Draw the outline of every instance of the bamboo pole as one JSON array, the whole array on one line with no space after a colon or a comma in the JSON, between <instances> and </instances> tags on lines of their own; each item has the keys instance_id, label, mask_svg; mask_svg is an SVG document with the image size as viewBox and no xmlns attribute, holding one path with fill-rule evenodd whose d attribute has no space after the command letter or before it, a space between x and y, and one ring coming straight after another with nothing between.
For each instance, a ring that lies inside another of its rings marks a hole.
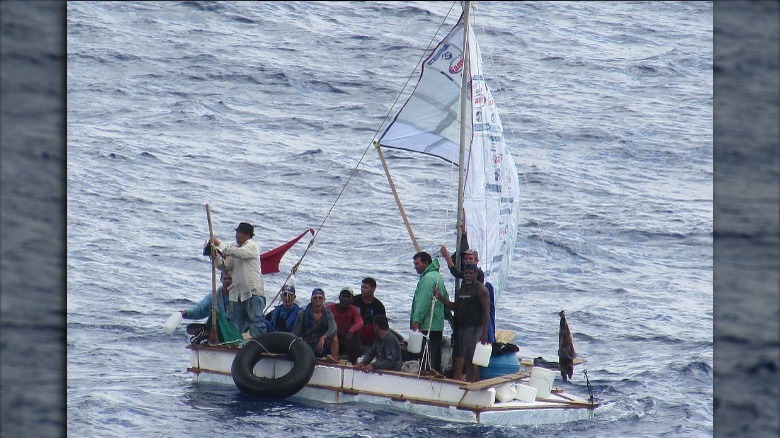
<instances>
[{"instance_id":1,"label":"bamboo pole","mask_svg":"<svg viewBox=\"0 0 780 438\"><path fill-rule=\"evenodd\" d=\"M391 189L404 222L417 254L421 251L420 247L414 235L410 224L392 179L387 164L380 146L379 142L375 141L374 144L378 153Z\"/></svg>"},{"instance_id":2,"label":"bamboo pole","mask_svg":"<svg viewBox=\"0 0 780 438\"><path fill-rule=\"evenodd\" d=\"M210 238L209 243L211 252L210 256L211 260L212 292L212 301L211 324L209 336L209 343L213 345L219 343L217 330L218 318L217 313L216 274L215 249L213 243L213 236L214 238L212 219L209 204L205 205L209 229Z\"/></svg>"}]
</instances>

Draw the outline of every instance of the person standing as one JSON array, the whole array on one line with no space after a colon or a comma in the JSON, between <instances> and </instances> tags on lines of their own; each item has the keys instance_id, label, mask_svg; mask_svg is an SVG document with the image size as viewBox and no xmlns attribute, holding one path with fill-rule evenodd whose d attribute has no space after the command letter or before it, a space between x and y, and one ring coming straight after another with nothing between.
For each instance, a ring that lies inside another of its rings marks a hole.
<instances>
[{"instance_id":1,"label":"person standing","mask_svg":"<svg viewBox=\"0 0 780 438\"><path fill-rule=\"evenodd\" d=\"M448 268L452 276L459 279L463 279L464 278L462 270L457 268L448 251L445 245L441 245L440 252L444 257L446 262L447 262ZM461 265L472 264L478 265L479 260L477 251L472 249L465 249L461 251L463 257ZM477 275L477 281L478 281L484 284L484 273L481 268L478 268ZM464 235L464 243L465 241L465 233Z\"/></svg>"},{"instance_id":2,"label":"person standing","mask_svg":"<svg viewBox=\"0 0 780 438\"><path fill-rule=\"evenodd\" d=\"M462 255L461 268L456 267L445 245L441 245L440 252L444 257L447 263L451 275L457 279L463 279L462 267L468 264L472 264L479 265L478 251L469 248L467 233L464 226L463 230L460 251ZM488 290L490 301L490 318L488 332L488 338L491 343L495 342L495 302L493 285L489 282L485 282L485 276L483 271L478 265L477 277L477 281L484 284ZM453 318L453 322L452 326L453 332L453 357L457 357L460 353L456 347L458 343L456 339L457 327L457 318ZM455 297L457 300L457 293Z\"/></svg>"},{"instance_id":3,"label":"person standing","mask_svg":"<svg viewBox=\"0 0 780 438\"><path fill-rule=\"evenodd\" d=\"M330 362L338 362L339 347L337 333L337 327L332 313L324 306L325 298L324 289L316 288L312 290L311 301L303 310L299 312L296 318L292 333L301 338L311 347L315 357L320 358L326 357Z\"/></svg>"},{"instance_id":4,"label":"person standing","mask_svg":"<svg viewBox=\"0 0 780 438\"><path fill-rule=\"evenodd\" d=\"M442 303L434 299L434 288L438 288L442 295L448 298L447 291L439 271L439 261L434 259L426 252L419 252L413 256L414 269L420 276L414 294L411 311L410 322L410 328L414 331L421 331L425 337L423 345L424 352L427 344L429 356L427 361L421 364L421 369L427 371L432 369L441 374L443 373L441 365L441 353L440 349L444 325L445 308Z\"/></svg>"},{"instance_id":5,"label":"person standing","mask_svg":"<svg viewBox=\"0 0 780 438\"><path fill-rule=\"evenodd\" d=\"M356 369L368 372L375 370L390 370L399 371L402 366L402 353L400 343L398 339L395 335L390 334L388 321L385 315L378 315L373 319L372 328L376 335L376 339L368 353L366 354L361 362L355 365Z\"/></svg>"},{"instance_id":6,"label":"person standing","mask_svg":"<svg viewBox=\"0 0 780 438\"><path fill-rule=\"evenodd\" d=\"M457 279L464 279L464 273L462 267L468 264L472 264L477 265L479 260L477 251L468 248L467 234L464 229L462 237L460 254L462 254L461 268L456 267L445 245L441 246L440 252L444 257L451 275ZM458 330L458 322L457 315L454 315L451 321L452 331L453 331L452 338L453 376L457 376L462 375L464 371L460 368L454 369L463 363L462 353L459 348L460 343L457 338ZM484 273L482 269L478 267L477 276L477 281L484 284ZM489 330L489 338L491 342L495 342L494 331L491 318L491 324ZM455 298L457 301L459 291L456 289ZM494 309L491 305L491 310L494 315ZM490 294L492 303L492 294ZM492 285L488 287L492 288Z\"/></svg>"},{"instance_id":7,"label":"person standing","mask_svg":"<svg viewBox=\"0 0 780 438\"><path fill-rule=\"evenodd\" d=\"M269 331L275 331L292 332L293 327L298 313L301 311L301 307L295 303L296 294L294 286L284 285L281 293L282 303L275 307L266 317L269 322Z\"/></svg>"},{"instance_id":8,"label":"person standing","mask_svg":"<svg viewBox=\"0 0 780 438\"><path fill-rule=\"evenodd\" d=\"M326 307L333 315L337 326L338 342L340 350L346 350L349 362L355 364L361 352L361 344L360 335L364 324L358 308L352 304L353 295L352 290L349 286L345 286L340 292L339 297L339 302L330 304ZM337 360L340 358L334 355Z\"/></svg>"},{"instance_id":9,"label":"person standing","mask_svg":"<svg viewBox=\"0 0 780 438\"><path fill-rule=\"evenodd\" d=\"M463 274L462 269L467 264L478 264L479 259L477 250L470 249L468 241L467 229L465 225L465 210L464 213L464 222L458 226L461 231L462 229L461 236L462 234L459 251L462 256L461 265L456 267L454 261L445 245L442 245L440 249L440 254L444 257L451 275L457 279L463 279ZM484 284L484 273L481 268L479 268L477 280Z\"/></svg>"},{"instance_id":10,"label":"person standing","mask_svg":"<svg viewBox=\"0 0 780 438\"><path fill-rule=\"evenodd\" d=\"M456 337L461 357L453 357L453 379L462 380L462 371L465 367L467 381L474 382L478 380L478 369L472 362L477 342L488 343L489 299L487 288L481 283L476 280L478 268L476 264L466 264L463 269L464 281L458 293L455 303L450 302L448 298L439 292L438 288L434 288L434 295L448 308L453 310L458 320Z\"/></svg>"},{"instance_id":11,"label":"person standing","mask_svg":"<svg viewBox=\"0 0 780 438\"><path fill-rule=\"evenodd\" d=\"M376 336L373 325L373 319L379 315L386 315L386 311L383 304L375 295L377 284L376 280L371 277L367 277L362 280L360 295L356 295L353 300L353 304L360 310L360 314L364 324L361 334L361 347L368 347L372 346L376 338Z\"/></svg>"},{"instance_id":12,"label":"person standing","mask_svg":"<svg viewBox=\"0 0 780 438\"><path fill-rule=\"evenodd\" d=\"M260 248L252 239L254 235L254 227L249 223L241 222L235 230L235 240L237 245L224 245L215 236L210 240L218 249L215 253L215 263L218 269L231 271L233 275L233 286L229 294L229 317L235 326L241 331L246 324L248 327L249 335L253 338L267 332L263 313L266 301L260 263Z\"/></svg>"}]
</instances>

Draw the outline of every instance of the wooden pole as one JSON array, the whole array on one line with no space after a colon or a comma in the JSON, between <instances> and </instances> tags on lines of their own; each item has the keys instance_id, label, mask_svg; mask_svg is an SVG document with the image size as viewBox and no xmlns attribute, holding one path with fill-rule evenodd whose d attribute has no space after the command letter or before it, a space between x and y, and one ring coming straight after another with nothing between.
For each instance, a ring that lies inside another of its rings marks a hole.
<instances>
[{"instance_id":1,"label":"wooden pole","mask_svg":"<svg viewBox=\"0 0 780 438\"><path fill-rule=\"evenodd\" d=\"M212 301L211 324L209 336L209 344L216 344L219 342L217 328L218 320L217 311L216 274L215 249L213 243L213 237L214 237L212 221L209 204L205 205L209 229L210 240L209 243L211 251L210 257L211 261L212 287Z\"/></svg>"},{"instance_id":2,"label":"wooden pole","mask_svg":"<svg viewBox=\"0 0 780 438\"><path fill-rule=\"evenodd\" d=\"M466 1L464 5L464 24L463 53L464 65L462 75L460 102L460 139L459 160L458 197L457 202L456 223L457 235L455 265L458 270L462 269L461 263L462 257L460 247L463 236L463 218L461 214L463 211L464 185L466 169L465 168L465 150L470 141L470 136L467 136L467 118L471 119L471 93L469 93L469 84L471 79L470 62L469 31L470 33L470 1ZM457 299L460 283L459 279L456 279L454 295Z\"/></svg>"},{"instance_id":3,"label":"wooden pole","mask_svg":"<svg viewBox=\"0 0 780 438\"><path fill-rule=\"evenodd\" d=\"M414 236L412 229L396 190L395 186L391 178L388 167L379 143L375 141L374 144L378 153L391 189L404 222L417 254L421 251L420 247Z\"/></svg>"}]
</instances>

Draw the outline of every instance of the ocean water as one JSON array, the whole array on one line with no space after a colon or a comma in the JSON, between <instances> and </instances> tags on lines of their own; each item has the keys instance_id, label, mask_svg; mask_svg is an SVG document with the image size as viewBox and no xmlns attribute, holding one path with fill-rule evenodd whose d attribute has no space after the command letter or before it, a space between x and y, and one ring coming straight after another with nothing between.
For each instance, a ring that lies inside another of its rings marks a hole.
<instances>
[{"instance_id":1,"label":"ocean water","mask_svg":"<svg viewBox=\"0 0 780 438\"><path fill-rule=\"evenodd\" d=\"M566 309L577 352L588 359L565 389L586 397L585 368L602 405L591 421L544 427L495 427L455 424L362 406L255 400L233 388L191 383L185 333L166 335L160 328L169 314L199 300L212 287L208 261L199 254L208 233L204 204L211 204L217 237L229 240L238 221L252 221L263 249L270 249L312 226L320 233L297 273L299 290L320 286L333 297L340 287L373 275L394 327L404 332L416 279L411 262L412 249L371 142L408 80L434 33L445 34L461 12L457 4L418 2L225 3L219 2L68 2L67 11L66 115L67 433L74 436L261 436L420 436L478 434L497 436L711 436L713 425L713 3L525 3L479 2L475 17L486 70L521 177L524 209L508 285L498 304L498 327L515 331L521 355L556 360L559 309ZM385 151L400 194L422 248L434 253L443 242L453 246L453 169L440 160ZM33 143L16 151L56 180L63 157ZM10 309L26 297L3 294L3 326L27 327L27 320ZM22 189L16 209L23 210L29 197L56 202L57 191L42 184ZM775 381L771 351L778 343L769 335L755 372ZM282 264L288 271L306 248L302 241L288 253ZM3 411L5 431L23 430L24 423ZM266 276L267 290L278 291L283 275ZM777 422L776 412L768 422L743 426L748 433ZM21 256L3 244L3 262ZM4 153L3 178L24 168L7 166ZM4 380L3 404L14 396ZM766 225L769 244L777 233Z\"/></svg>"},{"instance_id":2,"label":"ocean water","mask_svg":"<svg viewBox=\"0 0 780 438\"><path fill-rule=\"evenodd\" d=\"M416 278L411 261L413 251L371 142L402 89L441 23L444 36L461 11L448 3L199 3L69 3L67 10L67 432L76 436L309 435L358 436L420 436L445 434L643 436L672 435L709 436L713 429L713 203L712 3L479 3L475 26L510 145L521 174L523 211L510 278L499 302L498 327L515 331L521 355L555 360L559 310L566 309L578 353L588 359L567 389L586 397L585 368L602 405L592 421L540 428L492 427L455 424L364 407L257 401L232 388L192 384L184 332L167 335L160 328L170 312L185 308L211 290L209 262L199 253L208 233L204 204L212 206L216 236L229 240L236 223L246 220L256 225L256 240L267 250L311 227L320 233L296 275L303 303L306 291L320 285L333 297L341 285L357 287L364 276L374 276L394 327L405 332ZM389 166L421 246L434 253L442 243L453 244L454 169L439 160L388 150ZM302 242L287 254L283 266L287 271L306 249ZM267 276L267 290L277 291L285 276Z\"/></svg>"}]
</instances>

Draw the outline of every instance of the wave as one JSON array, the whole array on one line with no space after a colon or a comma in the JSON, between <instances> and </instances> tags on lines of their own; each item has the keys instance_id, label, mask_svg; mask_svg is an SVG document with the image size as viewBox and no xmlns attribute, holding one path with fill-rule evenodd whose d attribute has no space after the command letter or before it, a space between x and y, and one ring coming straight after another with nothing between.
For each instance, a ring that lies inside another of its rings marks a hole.
<instances>
[{"instance_id":1,"label":"wave","mask_svg":"<svg viewBox=\"0 0 780 438\"><path fill-rule=\"evenodd\" d=\"M177 4L183 7L205 12L220 12L225 10L224 6L218 2L212 2L190 1L185 1Z\"/></svg>"},{"instance_id":2,"label":"wave","mask_svg":"<svg viewBox=\"0 0 780 438\"><path fill-rule=\"evenodd\" d=\"M703 374L712 377L713 373L713 369L712 366L704 362L693 362L684 367L682 371L683 375L693 376L697 376Z\"/></svg>"}]
</instances>

